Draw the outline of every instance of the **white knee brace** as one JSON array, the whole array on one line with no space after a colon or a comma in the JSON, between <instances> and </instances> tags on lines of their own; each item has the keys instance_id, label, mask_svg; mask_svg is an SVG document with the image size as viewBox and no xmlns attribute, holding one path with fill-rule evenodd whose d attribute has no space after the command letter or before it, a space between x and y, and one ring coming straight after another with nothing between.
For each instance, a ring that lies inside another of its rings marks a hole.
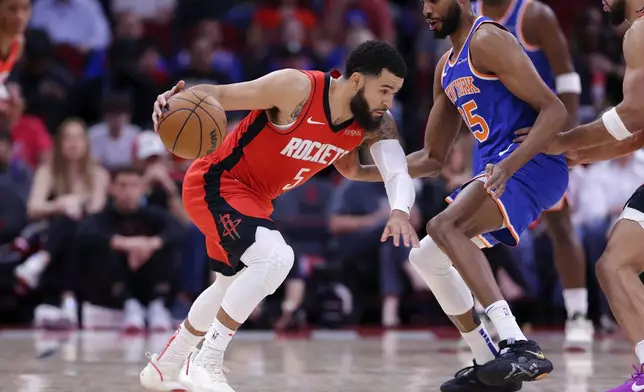
<instances>
[{"instance_id":1,"label":"white knee brace","mask_svg":"<svg viewBox=\"0 0 644 392\"><path fill-rule=\"evenodd\" d=\"M420 242L420 247L412 249L409 256L409 260L434 294L439 303L446 314L452 316L462 315L471 309L474 305L473 297L469 289L463 279L458 272L452 265L451 261L429 236L425 236Z\"/></svg>"},{"instance_id":2,"label":"white knee brace","mask_svg":"<svg viewBox=\"0 0 644 392\"><path fill-rule=\"evenodd\" d=\"M285 241L282 236L278 231L259 227L256 233L256 241L244 253L240 259L250 270L262 270L263 274L262 282L266 295L273 294L286 278L294 263L294 251Z\"/></svg>"}]
</instances>

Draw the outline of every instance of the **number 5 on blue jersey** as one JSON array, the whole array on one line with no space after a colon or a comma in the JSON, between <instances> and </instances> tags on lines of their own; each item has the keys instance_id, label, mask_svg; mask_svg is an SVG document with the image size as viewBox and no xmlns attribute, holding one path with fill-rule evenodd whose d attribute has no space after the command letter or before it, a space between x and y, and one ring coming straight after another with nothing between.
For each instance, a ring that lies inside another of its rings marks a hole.
<instances>
[{"instance_id":1,"label":"number 5 on blue jersey","mask_svg":"<svg viewBox=\"0 0 644 392\"><path fill-rule=\"evenodd\" d=\"M478 107L473 99L461 105L458 109L460 113L467 125L470 130L478 142L483 142L487 140L490 134L490 130L488 125L484 118L474 112L478 109Z\"/></svg>"}]
</instances>

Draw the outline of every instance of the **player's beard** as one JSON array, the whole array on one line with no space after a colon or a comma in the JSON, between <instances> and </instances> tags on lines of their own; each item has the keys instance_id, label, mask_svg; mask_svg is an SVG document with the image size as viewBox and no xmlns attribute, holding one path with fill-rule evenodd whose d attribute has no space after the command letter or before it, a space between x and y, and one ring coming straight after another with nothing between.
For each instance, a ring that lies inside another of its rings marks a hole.
<instances>
[{"instance_id":1,"label":"player's beard","mask_svg":"<svg viewBox=\"0 0 644 392\"><path fill-rule=\"evenodd\" d=\"M350 108L356 122L367 132L374 131L378 129L382 121L382 116L374 119L372 112L364 94L364 87L355 94L355 95L350 102Z\"/></svg>"},{"instance_id":2,"label":"player's beard","mask_svg":"<svg viewBox=\"0 0 644 392\"><path fill-rule=\"evenodd\" d=\"M610 7L610 19L611 23L615 26L619 26L625 21L626 17L626 0L616 0Z\"/></svg>"},{"instance_id":3,"label":"player's beard","mask_svg":"<svg viewBox=\"0 0 644 392\"><path fill-rule=\"evenodd\" d=\"M449 9L447 14L441 22L441 28L434 30L435 37L439 39L443 39L449 36L457 31L460 26L461 10L457 2L458 1L453 1Z\"/></svg>"}]
</instances>

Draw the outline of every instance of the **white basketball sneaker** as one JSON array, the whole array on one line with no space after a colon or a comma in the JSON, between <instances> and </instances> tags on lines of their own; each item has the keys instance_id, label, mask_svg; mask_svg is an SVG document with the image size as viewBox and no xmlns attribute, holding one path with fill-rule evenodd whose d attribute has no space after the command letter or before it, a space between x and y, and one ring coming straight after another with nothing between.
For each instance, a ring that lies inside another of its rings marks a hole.
<instances>
[{"instance_id":1,"label":"white basketball sneaker","mask_svg":"<svg viewBox=\"0 0 644 392\"><path fill-rule=\"evenodd\" d=\"M179 375L179 379L181 383L187 390L195 392L235 392L229 385L225 374L228 370L223 364L224 352L203 347L199 354L192 354L185 363Z\"/></svg>"},{"instance_id":2,"label":"white basketball sneaker","mask_svg":"<svg viewBox=\"0 0 644 392\"><path fill-rule=\"evenodd\" d=\"M564 345L566 349L573 349L590 350L593 341L594 329L593 323L584 316L580 314L575 316L566 322L565 333L565 343Z\"/></svg>"},{"instance_id":3,"label":"white basketball sneaker","mask_svg":"<svg viewBox=\"0 0 644 392\"><path fill-rule=\"evenodd\" d=\"M149 362L140 374L140 379L141 385L147 389L157 391L172 391L177 392L186 390L179 381L178 378L182 363L171 362L160 364L158 354L147 354Z\"/></svg>"}]
</instances>

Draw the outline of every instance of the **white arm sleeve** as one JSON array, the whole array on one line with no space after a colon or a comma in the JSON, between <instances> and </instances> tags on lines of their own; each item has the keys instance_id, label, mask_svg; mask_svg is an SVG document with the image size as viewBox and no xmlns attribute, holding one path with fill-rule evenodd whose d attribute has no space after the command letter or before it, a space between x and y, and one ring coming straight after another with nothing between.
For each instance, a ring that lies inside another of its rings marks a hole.
<instances>
[{"instance_id":1,"label":"white arm sleeve","mask_svg":"<svg viewBox=\"0 0 644 392\"><path fill-rule=\"evenodd\" d=\"M371 154L379 171L383 178L385 185L390 206L392 210L396 209L409 214L415 200L415 186L409 174L406 160L406 156L398 140L389 139L379 141L373 144L370 149Z\"/></svg>"}]
</instances>

